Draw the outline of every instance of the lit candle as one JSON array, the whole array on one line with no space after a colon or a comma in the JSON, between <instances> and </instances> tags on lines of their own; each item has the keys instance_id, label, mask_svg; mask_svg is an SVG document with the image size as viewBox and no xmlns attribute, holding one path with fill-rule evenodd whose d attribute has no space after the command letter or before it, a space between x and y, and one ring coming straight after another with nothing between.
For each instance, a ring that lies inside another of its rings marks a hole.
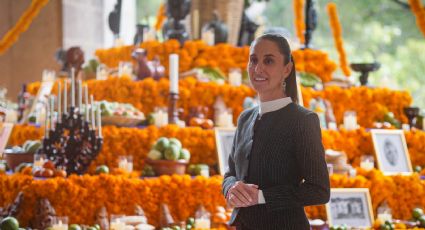
<instances>
[{"instance_id":1,"label":"lit candle","mask_svg":"<svg viewBox=\"0 0 425 230\"><path fill-rule=\"evenodd\" d=\"M392 214L390 213L379 213L377 217L382 223L385 223L387 221L392 222Z\"/></svg>"},{"instance_id":2,"label":"lit candle","mask_svg":"<svg viewBox=\"0 0 425 230\"><path fill-rule=\"evenodd\" d=\"M100 103L97 103L97 118L98 134L99 138L102 138L102 132L101 117L101 112Z\"/></svg>"},{"instance_id":3,"label":"lit candle","mask_svg":"<svg viewBox=\"0 0 425 230\"><path fill-rule=\"evenodd\" d=\"M211 223L210 219L202 218L198 218L200 219L195 219L195 229L210 229L211 225Z\"/></svg>"},{"instance_id":4,"label":"lit candle","mask_svg":"<svg viewBox=\"0 0 425 230\"><path fill-rule=\"evenodd\" d=\"M50 98L50 116L51 128L53 131L54 127L54 106L55 108L54 103L55 99L53 95L51 95Z\"/></svg>"},{"instance_id":5,"label":"lit candle","mask_svg":"<svg viewBox=\"0 0 425 230\"><path fill-rule=\"evenodd\" d=\"M75 69L73 68L71 68L71 107L74 108L75 106Z\"/></svg>"},{"instance_id":6,"label":"lit candle","mask_svg":"<svg viewBox=\"0 0 425 230\"><path fill-rule=\"evenodd\" d=\"M58 111L58 122L62 121L61 120L62 115L61 112L61 82L58 82L58 103L57 107Z\"/></svg>"},{"instance_id":7,"label":"lit candle","mask_svg":"<svg viewBox=\"0 0 425 230\"><path fill-rule=\"evenodd\" d=\"M92 129L95 130L95 117L94 104L94 100L93 95L90 95L91 103L91 117Z\"/></svg>"},{"instance_id":8,"label":"lit candle","mask_svg":"<svg viewBox=\"0 0 425 230\"><path fill-rule=\"evenodd\" d=\"M67 111L67 81L65 78L64 85L64 112L66 115Z\"/></svg>"},{"instance_id":9,"label":"lit candle","mask_svg":"<svg viewBox=\"0 0 425 230\"><path fill-rule=\"evenodd\" d=\"M374 163L369 161L363 161L360 163L360 167L365 170L368 171L372 170L374 167Z\"/></svg>"},{"instance_id":10,"label":"lit candle","mask_svg":"<svg viewBox=\"0 0 425 230\"><path fill-rule=\"evenodd\" d=\"M170 84L170 93L178 93L178 87L179 75L178 77L179 71L179 56L176 54L171 54L169 57L169 66Z\"/></svg>"},{"instance_id":11,"label":"lit candle","mask_svg":"<svg viewBox=\"0 0 425 230\"><path fill-rule=\"evenodd\" d=\"M88 103L89 105L88 96L88 86L86 85L84 85L85 102L85 118L86 122L89 122L89 116Z\"/></svg>"},{"instance_id":12,"label":"lit candle","mask_svg":"<svg viewBox=\"0 0 425 230\"><path fill-rule=\"evenodd\" d=\"M81 115L82 107L82 81L80 80L78 80L78 100L79 98L78 103L78 108L80 109L80 113Z\"/></svg>"}]
</instances>

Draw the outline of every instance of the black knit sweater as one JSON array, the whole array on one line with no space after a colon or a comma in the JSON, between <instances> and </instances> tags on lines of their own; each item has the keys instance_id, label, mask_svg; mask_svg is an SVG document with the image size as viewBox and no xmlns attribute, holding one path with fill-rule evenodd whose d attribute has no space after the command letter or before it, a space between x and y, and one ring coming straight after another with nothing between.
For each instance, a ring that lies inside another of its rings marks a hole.
<instances>
[{"instance_id":1,"label":"black knit sweater","mask_svg":"<svg viewBox=\"0 0 425 230\"><path fill-rule=\"evenodd\" d=\"M329 177L325 160L318 115L293 103L291 103L285 107L276 111L266 113L258 120L258 107L243 112L238 121L238 126L231 154L229 158L229 167L224 177L223 192L226 197L229 188L238 180L258 185L263 192L266 203L245 208L235 209L230 222L235 225L241 224L253 229L294 229L301 230L310 228L304 210L304 206L324 204L329 201L330 192Z\"/></svg>"}]
</instances>

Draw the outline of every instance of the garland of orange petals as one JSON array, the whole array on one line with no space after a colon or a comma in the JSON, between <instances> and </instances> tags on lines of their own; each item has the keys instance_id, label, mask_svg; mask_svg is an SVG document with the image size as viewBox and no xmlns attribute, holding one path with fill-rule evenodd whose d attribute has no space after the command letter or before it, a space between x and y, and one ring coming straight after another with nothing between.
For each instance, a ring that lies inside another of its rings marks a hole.
<instances>
[{"instance_id":1,"label":"garland of orange petals","mask_svg":"<svg viewBox=\"0 0 425 230\"><path fill-rule=\"evenodd\" d=\"M312 73L316 75L321 78L323 82L329 82L332 78L332 73L337 69L337 64L331 60L330 60L328 56L325 52L318 50L305 49L303 50L296 50L292 52L293 57L295 61L296 70L301 72L305 72Z\"/></svg>"},{"instance_id":2,"label":"garland of orange petals","mask_svg":"<svg viewBox=\"0 0 425 230\"><path fill-rule=\"evenodd\" d=\"M31 176L20 174L15 174L10 176L0 175L0 206L4 206L13 201L19 191L23 191L25 200L22 207L22 211L18 218L21 225L26 227L34 214L34 204L38 198L45 198L49 199L57 214L63 216L69 216L69 223L94 224L96 213L101 207L105 206L109 214L120 214L133 215L134 205L138 204L143 208L150 224L157 226L159 222L159 206L162 202L168 205L172 216L177 220L184 220L188 217L193 215L199 204L203 204L209 212L214 213L217 206L225 206L225 201L221 193L222 177L217 176L209 178L199 177L192 179L188 176L162 176L157 178L145 179L131 178L120 176L107 175L93 176L86 175L80 176L71 176L67 178L55 178L43 180L34 180ZM332 188L369 188L373 208L375 215L378 207L383 201L387 202L392 211L393 218L407 220L411 218L412 209L416 207L425 207L425 184L420 179L418 173L410 176L384 176L379 170L373 170L368 172L358 169L358 175L352 178L342 175L331 175L330 180ZM311 218L317 218L326 219L326 214L324 206L312 206L306 208L307 215Z\"/></svg>"},{"instance_id":3,"label":"garland of orange petals","mask_svg":"<svg viewBox=\"0 0 425 230\"><path fill-rule=\"evenodd\" d=\"M179 55L179 71L184 72L196 67L216 67L227 74L230 68L237 68L246 69L249 55L249 47L234 47L228 44L221 44L213 46L206 45L202 40L192 41L188 41L184 43L183 47L180 47L180 43L176 40L169 40L165 42L149 41L141 44L140 47L147 50L149 61L158 56L161 63L166 68L165 73L168 74L168 69L169 55L174 53ZM117 67L120 61L132 62L131 53L135 46L124 46L122 47L116 47L108 49L102 49L96 50L95 54L101 62L112 68Z\"/></svg>"},{"instance_id":4,"label":"garland of orange petals","mask_svg":"<svg viewBox=\"0 0 425 230\"><path fill-rule=\"evenodd\" d=\"M304 31L305 31L304 12L304 4L305 4L304 0L293 0L294 13L295 21L295 25L296 35L298 38L301 44L304 44L305 42Z\"/></svg>"},{"instance_id":5,"label":"garland of orange petals","mask_svg":"<svg viewBox=\"0 0 425 230\"><path fill-rule=\"evenodd\" d=\"M132 155L134 159L134 169L141 170L144 165L144 161L153 143L160 137L175 137L182 141L183 146L191 151L191 157L190 162L194 164L203 163L212 166L217 165L217 153L214 134L214 130L206 130L196 127L179 128L173 125L169 125L161 128L150 126L144 129L132 128L120 128L113 126L106 126L103 128L104 142L102 149L99 155L90 167L90 171L94 170L96 166L104 164L112 168L117 167L118 155ZM331 149L345 152L349 163L355 166L359 166L361 155L374 155L374 150L370 133L363 128L353 131L340 130L340 131L322 130L322 141L325 149ZM425 167L425 132L421 131L405 132L407 145L413 166L419 165ZM43 134L42 128L37 128L33 126L20 125L16 125L13 130L9 141L9 145L21 145L27 140L32 140L41 139Z\"/></svg>"},{"instance_id":6,"label":"garland of orange petals","mask_svg":"<svg viewBox=\"0 0 425 230\"><path fill-rule=\"evenodd\" d=\"M321 91L317 91L310 88L301 88L303 100L307 106L312 98L319 97L329 100L332 104L337 123L341 124L343 120L344 112L348 110L356 110L358 123L363 127L373 127L373 123L382 119L387 112L393 112L396 118L403 123L407 123L407 119L404 114L403 108L411 105L412 99L409 93L405 91L397 91L381 88L354 87L347 89L334 86L330 86ZM167 106L167 97L169 89L169 83L168 79L164 78L159 81L155 81L149 78L141 81L135 82L127 78L110 78L103 81L91 80L87 81L88 86L91 94L93 93L96 100L105 100L124 103L130 103L146 114L153 112L155 107ZM205 106L210 109L207 117L213 119L213 106L218 95L221 96L228 107L232 109L233 113L234 123L243 109L242 105L246 96L255 97L255 91L247 86L234 87L227 84L221 85L213 83L202 83L190 77L180 80L179 85L180 94L179 107L184 108L183 118L187 116L191 107L200 106ZM35 96L40 86L39 81L28 85L28 92ZM53 86L52 94L56 94L57 86Z\"/></svg>"},{"instance_id":7,"label":"garland of orange petals","mask_svg":"<svg viewBox=\"0 0 425 230\"><path fill-rule=\"evenodd\" d=\"M136 204L142 207L150 224L158 227L160 215L159 207L161 203L167 204L174 219L182 222L194 214L200 203L211 213L215 213L217 206L225 206L225 201L221 193L221 177L212 177L208 179L203 177L197 177L193 179L189 176L164 176L145 180L108 175L92 176L87 175L79 176L71 176L66 179L62 178L56 178L44 180L33 180L31 176L16 174L11 176L0 175L0 206L4 206L12 201L19 191L23 191L25 200L22 209L22 213L18 217L21 226L27 226L34 215L34 205L38 198L47 198L55 209L57 215L68 216L70 223L86 224L93 225L97 211L104 205L109 214L117 214L134 215L133 211Z\"/></svg>"},{"instance_id":8,"label":"garland of orange petals","mask_svg":"<svg viewBox=\"0 0 425 230\"><path fill-rule=\"evenodd\" d=\"M157 13L155 26L155 30L158 31L162 28L164 21L166 17L166 8L164 3L162 3L159 8Z\"/></svg>"},{"instance_id":9,"label":"garland of orange petals","mask_svg":"<svg viewBox=\"0 0 425 230\"><path fill-rule=\"evenodd\" d=\"M423 6L422 5L420 0L409 0L409 3L412 11L416 18L416 23L423 35L425 36L425 10Z\"/></svg>"},{"instance_id":10,"label":"garland of orange petals","mask_svg":"<svg viewBox=\"0 0 425 230\"><path fill-rule=\"evenodd\" d=\"M48 0L32 0L30 7L26 10L12 29L10 29L0 41L0 55L4 53L18 40L20 35L27 30L35 18L39 13L42 8L48 3Z\"/></svg>"},{"instance_id":11,"label":"garland of orange petals","mask_svg":"<svg viewBox=\"0 0 425 230\"><path fill-rule=\"evenodd\" d=\"M330 22L330 26L333 34L335 45L339 54L340 66L345 76L350 76L351 74L350 68L348 66L346 54L343 46L342 29L339 19L337 10L336 5L335 3L328 3L327 6L327 11L329 16Z\"/></svg>"}]
</instances>

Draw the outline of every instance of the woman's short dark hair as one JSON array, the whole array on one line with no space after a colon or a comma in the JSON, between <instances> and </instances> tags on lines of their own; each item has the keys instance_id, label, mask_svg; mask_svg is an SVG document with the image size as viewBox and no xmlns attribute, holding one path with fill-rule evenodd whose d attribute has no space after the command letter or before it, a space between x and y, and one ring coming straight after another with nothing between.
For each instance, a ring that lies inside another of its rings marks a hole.
<instances>
[{"instance_id":1,"label":"woman's short dark hair","mask_svg":"<svg viewBox=\"0 0 425 230\"><path fill-rule=\"evenodd\" d=\"M292 56L290 47L288 42L286 38L283 36L279 34L269 33L257 37L253 44L253 45L257 42L261 40L266 40L271 41L275 43L279 49L279 51L284 57L284 62L285 65L289 63L291 61L293 65L291 71L289 75L285 80L286 84L285 94L290 97L294 103L298 103L298 97L296 77L295 63Z\"/></svg>"}]
</instances>

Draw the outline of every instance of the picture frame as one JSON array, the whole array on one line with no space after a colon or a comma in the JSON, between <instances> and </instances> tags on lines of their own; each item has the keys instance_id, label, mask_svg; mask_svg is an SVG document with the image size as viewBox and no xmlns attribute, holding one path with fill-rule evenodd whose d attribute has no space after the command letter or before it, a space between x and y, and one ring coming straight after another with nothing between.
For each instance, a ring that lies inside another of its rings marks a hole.
<instances>
[{"instance_id":1,"label":"picture frame","mask_svg":"<svg viewBox=\"0 0 425 230\"><path fill-rule=\"evenodd\" d=\"M302 94L302 90L300 78L299 76L296 76L297 90L298 104L303 107L305 107L304 104Z\"/></svg>"},{"instance_id":2,"label":"picture frame","mask_svg":"<svg viewBox=\"0 0 425 230\"><path fill-rule=\"evenodd\" d=\"M236 132L236 128L220 128L216 127L214 130L215 134L215 138L216 146L217 150L218 168L220 175L224 175L225 172L228 166L228 158L231 152L233 145L233 140Z\"/></svg>"},{"instance_id":3,"label":"picture frame","mask_svg":"<svg viewBox=\"0 0 425 230\"><path fill-rule=\"evenodd\" d=\"M329 226L343 225L344 224L350 227L363 228L368 228L373 226L374 221L373 208L370 194L368 188L331 188L331 194L330 201L326 205L326 209Z\"/></svg>"},{"instance_id":4,"label":"picture frame","mask_svg":"<svg viewBox=\"0 0 425 230\"><path fill-rule=\"evenodd\" d=\"M6 147L11 134L13 129L14 124L12 123L0 123L0 156L3 157L3 154Z\"/></svg>"},{"instance_id":5,"label":"picture frame","mask_svg":"<svg viewBox=\"0 0 425 230\"><path fill-rule=\"evenodd\" d=\"M371 134L376 157L377 164L379 169L386 175L402 174L407 175L412 174L413 170L403 130L394 130L372 129Z\"/></svg>"},{"instance_id":6,"label":"picture frame","mask_svg":"<svg viewBox=\"0 0 425 230\"><path fill-rule=\"evenodd\" d=\"M39 89L30 109L28 113L25 114L23 119L22 120L23 123L27 122L30 115L37 111L39 111L41 107L45 106L46 102L47 104L48 102L47 96L51 94L55 81L51 79L47 79L49 80L44 80L42 81Z\"/></svg>"}]
</instances>

